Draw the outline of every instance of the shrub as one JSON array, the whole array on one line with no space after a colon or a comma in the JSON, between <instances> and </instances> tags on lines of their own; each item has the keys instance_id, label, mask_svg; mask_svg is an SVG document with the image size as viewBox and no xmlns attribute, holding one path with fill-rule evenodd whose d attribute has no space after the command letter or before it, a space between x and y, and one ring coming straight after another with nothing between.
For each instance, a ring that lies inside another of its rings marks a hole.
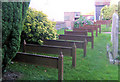
<instances>
[{"instance_id":1,"label":"shrub","mask_svg":"<svg viewBox=\"0 0 120 82\"><path fill-rule=\"evenodd\" d=\"M101 9L101 15L103 16L103 20L111 20L112 18L112 14L113 16L114 12L118 7L119 6L115 5L108 6L107 5L105 6Z\"/></svg>"},{"instance_id":2,"label":"shrub","mask_svg":"<svg viewBox=\"0 0 120 82\"><path fill-rule=\"evenodd\" d=\"M88 20L84 17L81 15L80 14L80 18L76 21L74 23L74 28L79 28L79 25L83 26L84 24L88 25L92 25L94 23L92 21Z\"/></svg>"},{"instance_id":3,"label":"shrub","mask_svg":"<svg viewBox=\"0 0 120 82\"><path fill-rule=\"evenodd\" d=\"M16 54L16 53L19 49L20 45L20 37L23 25L23 21L25 17L26 10L28 9L29 3L30 2L22 2L24 3L20 2L3 2L2 5L2 61L3 59L2 64L2 70L3 72L8 64L9 64Z\"/></svg>"},{"instance_id":4,"label":"shrub","mask_svg":"<svg viewBox=\"0 0 120 82\"><path fill-rule=\"evenodd\" d=\"M118 3L118 14L120 20L120 0ZM119 27L119 29L120 29L120 28Z\"/></svg>"},{"instance_id":5,"label":"shrub","mask_svg":"<svg viewBox=\"0 0 120 82\"><path fill-rule=\"evenodd\" d=\"M36 9L29 8L27 12L27 16L25 20L24 26L22 34L22 40L23 40L25 39L27 43L34 43L42 45L43 39L56 39L56 34L57 34L55 29L54 28L56 23L51 21L47 19L47 15L46 15L40 11L34 10Z\"/></svg>"}]
</instances>

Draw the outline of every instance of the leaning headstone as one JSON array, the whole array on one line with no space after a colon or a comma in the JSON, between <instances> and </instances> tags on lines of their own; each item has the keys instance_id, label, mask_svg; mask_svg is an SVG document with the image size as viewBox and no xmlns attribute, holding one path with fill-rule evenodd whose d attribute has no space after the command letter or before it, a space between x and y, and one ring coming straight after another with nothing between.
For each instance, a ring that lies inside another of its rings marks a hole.
<instances>
[{"instance_id":1,"label":"leaning headstone","mask_svg":"<svg viewBox=\"0 0 120 82\"><path fill-rule=\"evenodd\" d=\"M114 59L118 57L118 37L119 27L118 23L119 25L119 18L117 13L114 13L113 15L112 22L112 26L111 35L112 49L113 57Z\"/></svg>"}]
</instances>

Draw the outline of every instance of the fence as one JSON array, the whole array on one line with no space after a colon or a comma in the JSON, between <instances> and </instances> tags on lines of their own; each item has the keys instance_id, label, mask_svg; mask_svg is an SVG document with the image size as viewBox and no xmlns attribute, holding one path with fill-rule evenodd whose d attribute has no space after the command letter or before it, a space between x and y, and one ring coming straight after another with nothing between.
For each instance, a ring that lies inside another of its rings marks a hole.
<instances>
[{"instance_id":1,"label":"fence","mask_svg":"<svg viewBox=\"0 0 120 82\"><path fill-rule=\"evenodd\" d=\"M59 39L66 40L72 40L79 41L83 41L88 40L86 41L91 42L91 48L93 48L94 44L94 37L93 36L89 36L79 35L59 35Z\"/></svg>"},{"instance_id":2,"label":"fence","mask_svg":"<svg viewBox=\"0 0 120 82\"><path fill-rule=\"evenodd\" d=\"M18 52L13 60L13 61L22 62L26 63L31 64L42 66L54 68L58 69L58 80L63 80L63 57L62 53L58 56L60 57L55 57L45 56L32 54L26 53Z\"/></svg>"},{"instance_id":3,"label":"fence","mask_svg":"<svg viewBox=\"0 0 120 82\"><path fill-rule=\"evenodd\" d=\"M101 25L85 25L82 27L88 28L86 27L96 30L96 27L98 29L99 27L99 33L101 33Z\"/></svg>"},{"instance_id":4,"label":"fence","mask_svg":"<svg viewBox=\"0 0 120 82\"><path fill-rule=\"evenodd\" d=\"M84 58L86 55L86 50L87 40L85 41L69 41L65 40L67 41L63 40L43 40L43 44L46 45L60 46L73 47L73 46L75 42L76 48L80 48L83 49L84 53Z\"/></svg>"},{"instance_id":5,"label":"fence","mask_svg":"<svg viewBox=\"0 0 120 82\"><path fill-rule=\"evenodd\" d=\"M32 44L24 44L24 51L27 52L41 53L50 54L56 54L56 55L60 53L58 52L62 52L64 55L65 56L71 56L72 58L72 66L75 67L76 65L76 46L75 45L72 47L63 47L57 46L43 45L43 46Z\"/></svg>"},{"instance_id":6,"label":"fence","mask_svg":"<svg viewBox=\"0 0 120 82\"><path fill-rule=\"evenodd\" d=\"M82 28L79 24L79 28L81 29L92 30L94 33L94 29L96 32L96 36L98 36L98 29L95 27L91 27L87 25L84 25Z\"/></svg>"},{"instance_id":7,"label":"fence","mask_svg":"<svg viewBox=\"0 0 120 82\"><path fill-rule=\"evenodd\" d=\"M93 23L96 24L103 25L101 24L106 25L106 27L110 26L110 25L112 22L112 20L98 20L95 22Z\"/></svg>"},{"instance_id":8,"label":"fence","mask_svg":"<svg viewBox=\"0 0 120 82\"><path fill-rule=\"evenodd\" d=\"M64 34L77 35L87 35L85 36L89 35L87 33L87 31L83 30L85 31L66 31L65 29Z\"/></svg>"},{"instance_id":9,"label":"fence","mask_svg":"<svg viewBox=\"0 0 120 82\"><path fill-rule=\"evenodd\" d=\"M90 32L92 37L95 36L93 34L93 30L91 29L79 28L73 28L73 31L85 31Z\"/></svg>"}]
</instances>

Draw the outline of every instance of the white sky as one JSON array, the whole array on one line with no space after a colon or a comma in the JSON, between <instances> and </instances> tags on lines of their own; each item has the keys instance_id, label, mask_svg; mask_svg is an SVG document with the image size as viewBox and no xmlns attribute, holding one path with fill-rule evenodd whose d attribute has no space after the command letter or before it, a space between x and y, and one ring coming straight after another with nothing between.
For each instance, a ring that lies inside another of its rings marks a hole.
<instances>
[{"instance_id":1,"label":"white sky","mask_svg":"<svg viewBox=\"0 0 120 82\"><path fill-rule=\"evenodd\" d=\"M47 17L52 20L53 19L56 21L64 21L64 12L80 12L84 14L84 13L88 13L94 11L95 6L94 5L94 0L31 0L30 5L31 8L34 8L38 10L39 11L43 11L43 13L44 13L49 16Z\"/></svg>"}]
</instances>

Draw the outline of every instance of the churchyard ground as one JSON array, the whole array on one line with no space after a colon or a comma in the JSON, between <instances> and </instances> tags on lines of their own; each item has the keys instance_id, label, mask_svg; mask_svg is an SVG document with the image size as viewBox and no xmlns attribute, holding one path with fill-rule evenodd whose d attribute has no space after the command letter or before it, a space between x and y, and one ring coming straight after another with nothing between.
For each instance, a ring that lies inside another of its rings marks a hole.
<instances>
[{"instance_id":1,"label":"churchyard ground","mask_svg":"<svg viewBox=\"0 0 120 82\"><path fill-rule=\"evenodd\" d=\"M76 56L76 68L72 68L71 66L72 60L71 62L72 58L70 57L65 57L64 55L64 72L63 76L64 80L118 80L118 66L116 65L110 64L106 54L106 46L110 41L111 36L110 34L106 34L102 33L97 36L99 37L95 37L94 40L94 49L91 49L91 45L92 44L88 43L87 48L87 56L85 57L83 57L83 50L79 49L77 49ZM16 62L15 62L7 67L7 69L10 71L17 72L21 73L21 78L20 76L19 80L57 80L58 78L58 71L57 69L42 67L29 64L20 63ZM64 34L64 30L60 29L62 30L58 30L57 34ZM43 54L48 56L52 56L54 55L47 54ZM57 56L58 55L54 56L57 57Z\"/></svg>"}]
</instances>

